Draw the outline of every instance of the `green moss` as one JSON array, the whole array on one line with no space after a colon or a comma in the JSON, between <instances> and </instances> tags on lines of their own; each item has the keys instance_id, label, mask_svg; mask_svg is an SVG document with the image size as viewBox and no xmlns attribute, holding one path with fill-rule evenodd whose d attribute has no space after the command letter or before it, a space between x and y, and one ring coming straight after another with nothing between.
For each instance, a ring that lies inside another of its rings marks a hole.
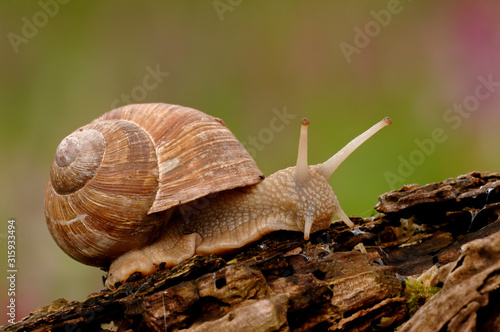
<instances>
[{"instance_id":1,"label":"green moss","mask_svg":"<svg viewBox=\"0 0 500 332\"><path fill-rule=\"evenodd\" d=\"M430 286L425 285L421 282L413 278L409 278L411 279L405 280L406 289L405 294L406 292L408 298L407 302L410 314L412 314L418 310L422 306L434 295L442 288L438 287Z\"/></svg>"}]
</instances>

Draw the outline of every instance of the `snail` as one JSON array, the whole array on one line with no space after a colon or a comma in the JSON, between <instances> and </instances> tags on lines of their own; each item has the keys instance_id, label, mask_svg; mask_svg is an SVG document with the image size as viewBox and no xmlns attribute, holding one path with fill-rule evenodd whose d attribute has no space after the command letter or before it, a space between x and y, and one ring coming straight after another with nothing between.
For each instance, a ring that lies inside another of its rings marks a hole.
<instances>
[{"instance_id":1,"label":"snail","mask_svg":"<svg viewBox=\"0 0 500 332\"><path fill-rule=\"evenodd\" d=\"M273 231L280 230L299 231L304 233L304 239L308 240L311 233L329 227L334 214L350 227L355 226L341 208L328 180L339 165L361 144L383 127L391 123L390 118L385 118L357 137L324 163L309 166L307 162L307 119L302 120L296 166L281 170L265 178L254 160L221 120L194 109L176 105L160 104L134 104L112 110L67 136L57 147L45 192L45 216L49 231L59 247L71 257L85 264L108 269L106 287L111 288L125 281L134 273L151 274L161 267L171 267L195 255L222 254L242 247Z\"/></svg>"}]
</instances>

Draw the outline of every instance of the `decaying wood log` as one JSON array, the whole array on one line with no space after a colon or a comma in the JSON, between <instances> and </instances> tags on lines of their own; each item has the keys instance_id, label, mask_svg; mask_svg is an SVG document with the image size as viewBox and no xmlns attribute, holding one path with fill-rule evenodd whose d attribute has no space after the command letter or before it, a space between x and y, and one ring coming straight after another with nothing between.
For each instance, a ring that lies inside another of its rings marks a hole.
<instances>
[{"instance_id":1,"label":"decaying wood log","mask_svg":"<svg viewBox=\"0 0 500 332\"><path fill-rule=\"evenodd\" d=\"M462 247L463 251L458 260L443 267L442 272L444 279L444 287L405 324L401 331L417 331L440 330L445 326L448 330L459 331L495 331L500 329L500 231L485 238L476 240L466 244Z\"/></svg>"},{"instance_id":2,"label":"decaying wood log","mask_svg":"<svg viewBox=\"0 0 500 332\"><path fill-rule=\"evenodd\" d=\"M168 331L340 331L393 330L400 326L400 331L479 330L495 331L500 325L500 174L473 172L459 177L423 186L408 185L380 196L376 209L380 213L370 218L352 218L358 227L353 232L341 223L335 223L328 229L311 235L311 241L304 241L300 234L292 232L275 232L234 254L223 257L194 257L169 270L160 271L149 277L130 280L115 291L104 290L90 296L83 302L71 302L61 299L34 311L20 322L2 327L7 331L29 330L38 331L137 331L141 330Z\"/></svg>"}]
</instances>

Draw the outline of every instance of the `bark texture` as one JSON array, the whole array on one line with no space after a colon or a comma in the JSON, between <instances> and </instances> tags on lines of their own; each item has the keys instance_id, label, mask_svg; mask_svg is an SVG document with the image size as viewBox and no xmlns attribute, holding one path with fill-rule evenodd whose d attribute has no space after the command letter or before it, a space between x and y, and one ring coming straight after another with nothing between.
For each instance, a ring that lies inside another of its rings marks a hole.
<instances>
[{"instance_id":1,"label":"bark texture","mask_svg":"<svg viewBox=\"0 0 500 332\"><path fill-rule=\"evenodd\" d=\"M91 295L83 302L59 300L36 310L18 323L2 327L7 331L138 331L142 330L169 331L392 331L399 327L399 331L497 331L500 322L500 174L474 172L426 186L408 185L380 196L375 215L366 219L352 218L358 228L352 231L340 223L335 223L328 229L311 235L311 241L305 241L299 232L276 232L230 256L222 257L211 256L195 257L174 267L145 278L137 276L114 291L105 290Z\"/></svg>"}]
</instances>

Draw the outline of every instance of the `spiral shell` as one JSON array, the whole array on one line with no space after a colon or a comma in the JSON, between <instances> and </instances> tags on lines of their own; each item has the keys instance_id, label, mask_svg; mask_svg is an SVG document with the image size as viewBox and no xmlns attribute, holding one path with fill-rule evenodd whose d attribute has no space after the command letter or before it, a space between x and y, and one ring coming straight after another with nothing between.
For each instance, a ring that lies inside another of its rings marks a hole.
<instances>
[{"instance_id":1,"label":"spiral shell","mask_svg":"<svg viewBox=\"0 0 500 332\"><path fill-rule=\"evenodd\" d=\"M45 211L48 227L57 244L69 255L75 259L89 265L105 267L125 252L145 246L155 240L167 222L174 207L213 193L257 183L264 178L254 160L221 120L196 110L176 105L158 104L138 104L125 106L111 111L72 133L61 142L54 157L45 194Z\"/></svg>"}]
</instances>

